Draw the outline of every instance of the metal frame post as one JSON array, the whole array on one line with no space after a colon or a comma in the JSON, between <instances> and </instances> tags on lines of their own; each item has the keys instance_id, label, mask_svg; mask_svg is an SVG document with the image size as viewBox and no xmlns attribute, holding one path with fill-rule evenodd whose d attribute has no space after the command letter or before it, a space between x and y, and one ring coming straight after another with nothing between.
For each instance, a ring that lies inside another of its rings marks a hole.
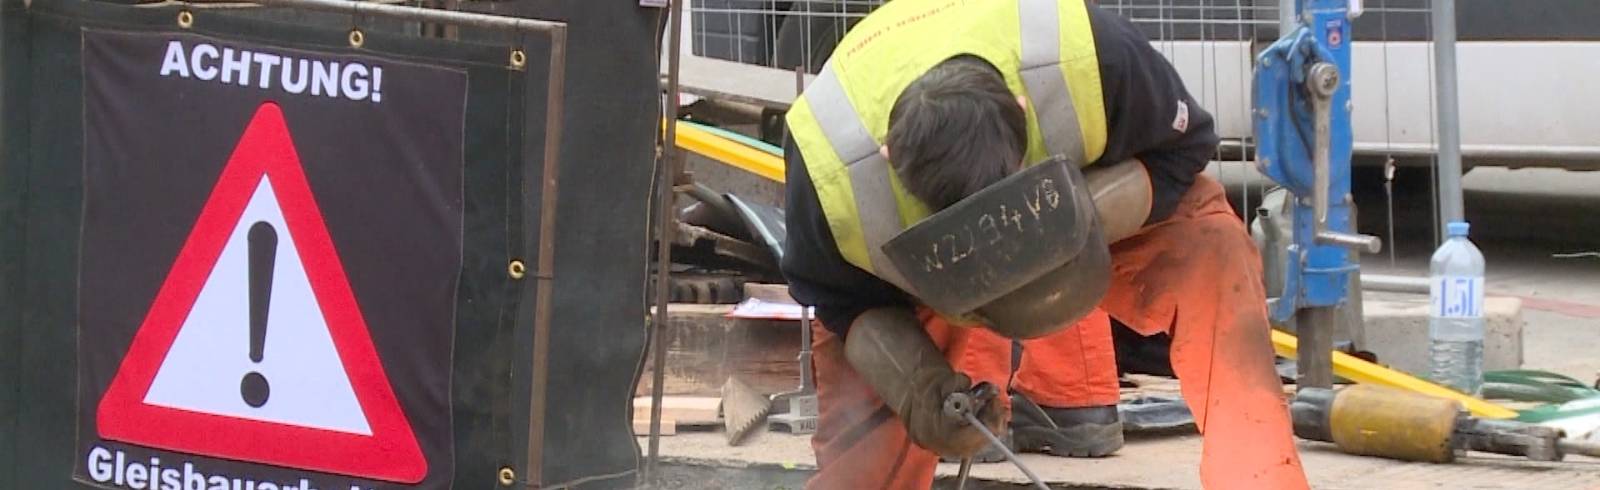
<instances>
[{"instance_id":1,"label":"metal frame post","mask_svg":"<svg viewBox=\"0 0 1600 490\"><path fill-rule=\"evenodd\" d=\"M1299 23L1297 19L1297 15L1299 4L1299 0L1279 0L1279 38L1286 36L1291 32L1295 30Z\"/></svg>"},{"instance_id":2,"label":"metal frame post","mask_svg":"<svg viewBox=\"0 0 1600 490\"><path fill-rule=\"evenodd\" d=\"M565 32L566 22L436 9L384 3L366 0L251 0L251 3L273 7L282 7L318 11L393 18L401 20L416 21L486 29L549 33L559 30Z\"/></svg>"},{"instance_id":3,"label":"metal frame post","mask_svg":"<svg viewBox=\"0 0 1600 490\"><path fill-rule=\"evenodd\" d=\"M538 487L543 481L543 468L544 438L546 423L549 342L555 262L555 229L558 207L558 180L564 109L564 90L567 38L563 27L549 31L551 46L547 84L546 121L543 149L543 168L541 174L538 252L534 274L536 286L535 293L532 387L533 396L530 401L529 446L528 458L529 486ZM532 188L524 183L524 192Z\"/></svg>"},{"instance_id":4,"label":"metal frame post","mask_svg":"<svg viewBox=\"0 0 1600 490\"><path fill-rule=\"evenodd\" d=\"M1437 167L1440 229L1444 229L1449 222L1464 220L1463 194L1461 181L1462 175L1458 90L1457 84L1456 45L1457 38L1455 0L1432 0L1431 14L1433 27L1438 141Z\"/></svg>"},{"instance_id":5,"label":"metal frame post","mask_svg":"<svg viewBox=\"0 0 1600 490\"><path fill-rule=\"evenodd\" d=\"M665 348L664 339L668 322L672 234L675 228L674 202L676 177L680 152L676 146L676 123L678 108L683 0L670 2L668 17L669 41L667 88L663 100L665 134L660 143L656 165L657 211L655 218L657 246L654 309L651 319L652 388L647 460L642 479L648 484L659 478L658 468L661 415L664 393Z\"/></svg>"}]
</instances>

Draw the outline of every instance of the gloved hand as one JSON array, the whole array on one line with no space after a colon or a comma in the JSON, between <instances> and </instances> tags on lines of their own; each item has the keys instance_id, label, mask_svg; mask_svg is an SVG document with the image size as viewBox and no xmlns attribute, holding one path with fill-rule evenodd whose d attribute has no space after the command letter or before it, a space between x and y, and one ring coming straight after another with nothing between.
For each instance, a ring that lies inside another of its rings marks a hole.
<instances>
[{"instance_id":1,"label":"gloved hand","mask_svg":"<svg viewBox=\"0 0 1600 490\"><path fill-rule=\"evenodd\" d=\"M920 446L944 456L958 458L971 456L987 448L990 443L980 432L963 418L952 417L944 411L945 400L952 394L969 392L974 384L965 374L950 372L944 375L930 374L925 382L918 383L919 393L909 398L907 406L897 412L906 425L909 437ZM1001 434L1005 426L1005 413L997 401L991 400L981 407L976 416L994 434Z\"/></svg>"},{"instance_id":2,"label":"gloved hand","mask_svg":"<svg viewBox=\"0 0 1600 490\"><path fill-rule=\"evenodd\" d=\"M987 439L963 419L954 418L944 414L944 401L949 394L969 391L974 385L968 376L954 371L908 308L880 308L863 313L851 328L845 343L846 356L854 368L904 423L910 438L920 446L945 456L964 457L977 453L988 445ZM976 415L998 435L1004 426L1005 412L995 403L988 403Z\"/></svg>"}]
</instances>

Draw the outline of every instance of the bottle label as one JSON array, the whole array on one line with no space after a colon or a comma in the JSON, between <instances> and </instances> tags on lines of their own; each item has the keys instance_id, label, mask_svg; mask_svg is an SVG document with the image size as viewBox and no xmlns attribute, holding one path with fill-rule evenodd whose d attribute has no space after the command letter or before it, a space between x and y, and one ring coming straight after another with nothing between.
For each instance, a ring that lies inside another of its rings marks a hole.
<instances>
[{"instance_id":1,"label":"bottle label","mask_svg":"<svg viewBox=\"0 0 1600 490\"><path fill-rule=\"evenodd\" d=\"M1431 315L1435 317L1452 318L1473 318L1482 316L1484 299L1484 281L1482 277L1443 276L1434 278L1430 287Z\"/></svg>"}]
</instances>

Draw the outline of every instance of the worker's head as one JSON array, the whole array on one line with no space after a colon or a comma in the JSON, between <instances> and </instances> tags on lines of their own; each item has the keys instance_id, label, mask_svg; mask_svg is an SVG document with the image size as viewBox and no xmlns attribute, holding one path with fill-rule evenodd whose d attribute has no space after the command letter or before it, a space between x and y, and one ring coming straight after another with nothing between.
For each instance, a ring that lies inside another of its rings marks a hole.
<instances>
[{"instance_id":1,"label":"worker's head","mask_svg":"<svg viewBox=\"0 0 1600 490\"><path fill-rule=\"evenodd\" d=\"M1027 145L1027 131L1024 101L1009 90L1003 77L993 65L975 56L959 56L942 62L914 81L902 92L891 109L884 151L908 192L935 210L942 209L998 181L1020 169Z\"/></svg>"},{"instance_id":2,"label":"worker's head","mask_svg":"<svg viewBox=\"0 0 1600 490\"><path fill-rule=\"evenodd\" d=\"M1076 165L1065 160L1045 162L1023 172L1027 143L1026 100L1011 93L1001 72L978 57L964 56L945 60L912 82L899 96L891 109L884 151L907 192L927 204L935 213L899 234L886 249L920 300L942 313L972 319L1007 338L1036 338L1068 327L1092 311L1109 288L1110 255L1087 188ZM1027 197L1047 188L1062 198L1050 200L1050 213L1034 215L1025 227L1019 220L1016 227L995 227L991 210L1030 208ZM941 262L938 245L951 230L982 229L985 217L989 220L988 240L970 240L960 262ZM1005 239L1014 231L1028 235Z\"/></svg>"}]
</instances>

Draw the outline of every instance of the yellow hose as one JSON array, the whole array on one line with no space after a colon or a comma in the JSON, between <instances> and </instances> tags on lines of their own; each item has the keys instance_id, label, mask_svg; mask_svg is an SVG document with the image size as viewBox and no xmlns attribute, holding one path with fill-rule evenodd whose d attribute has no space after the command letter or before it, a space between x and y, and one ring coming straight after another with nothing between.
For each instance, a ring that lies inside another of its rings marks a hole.
<instances>
[{"instance_id":1,"label":"yellow hose","mask_svg":"<svg viewBox=\"0 0 1600 490\"><path fill-rule=\"evenodd\" d=\"M1518 415L1515 411L1428 381L1351 356L1342 352L1334 351L1333 356L1333 371L1335 375L1357 383L1393 387L1427 395L1459 401L1475 416L1494 419L1510 419ZM1289 358L1297 358L1297 337L1275 329L1271 331L1274 348L1278 355Z\"/></svg>"}]
</instances>

